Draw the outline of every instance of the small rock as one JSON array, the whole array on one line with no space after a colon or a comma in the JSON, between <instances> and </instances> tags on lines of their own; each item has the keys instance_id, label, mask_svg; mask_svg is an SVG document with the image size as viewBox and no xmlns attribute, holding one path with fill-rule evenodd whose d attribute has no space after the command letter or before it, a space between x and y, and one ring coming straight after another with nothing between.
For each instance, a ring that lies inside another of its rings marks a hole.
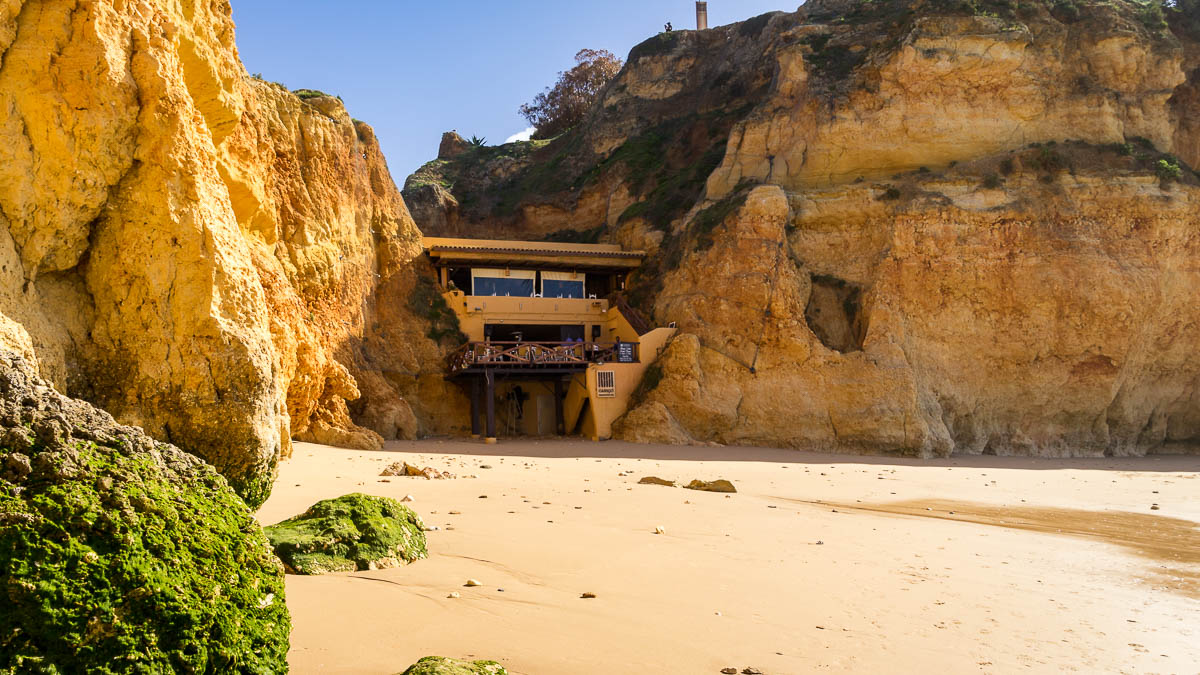
<instances>
[{"instance_id":1,"label":"small rock","mask_svg":"<svg viewBox=\"0 0 1200 675\"><path fill-rule=\"evenodd\" d=\"M461 515L461 512L456 510L453 510L449 512L449 515Z\"/></svg>"},{"instance_id":2,"label":"small rock","mask_svg":"<svg viewBox=\"0 0 1200 675\"><path fill-rule=\"evenodd\" d=\"M724 675L736 675L739 671L734 667L721 668L720 672Z\"/></svg>"},{"instance_id":3,"label":"small rock","mask_svg":"<svg viewBox=\"0 0 1200 675\"><path fill-rule=\"evenodd\" d=\"M762 675L762 673L759 669L751 667L746 667L741 671L743 675Z\"/></svg>"},{"instance_id":4,"label":"small rock","mask_svg":"<svg viewBox=\"0 0 1200 675\"><path fill-rule=\"evenodd\" d=\"M722 479L711 481L694 480L684 487L688 489L711 492L726 493L737 493L736 488L730 481Z\"/></svg>"},{"instance_id":5,"label":"small rock","mask_svg":"<svg viewBox=\"0 0 1200 675\"><path fill-rule=\"evenodd\" d=\"M1153 504L1152 506L1151 504L1150 510L1156 510L1154 511L1160 510L1160 506L1157 504Z\"/></svg>"},{"instance_id":6,"label":"small rock","mask_svg":"<svg viewBox=\"0 0 1200 675\"><path fill-rule=\"evenodd\" d=\"M666 533L664 528L660 526L656 526L654 530L654 534L658 535L662 535Z\"/></svg>"},{"instance_id":7,"label":"small rock","mask_svg":"<svg viewBox=\"0 0 1200 675\"><path fill-rule=\"evenodd\" d=\"M486 465L482 465L478 468L483 469L490 469L494 468L490 465L484 464Z\"/></svg>"},{"instance_id":8,"label":"small rock","mask_svg":"<svg viewBox=\"0 0 1200 675\"><path fill-rule=\"evenodd\" d=\"M464 585L466 587L478 587L482 585L478 580L474 579L468 579Z\"/></svg>"},{"instance_id":9,"label":"small rock","mask_svg":"<svg viewBox=\"0 0 1200 675\"><path fill-rule=\"evenodd\" d=\"M595 593L590 592L586 592L581 595L581 599L594 599L597 597Z\"/></svg>"},{"instance_id":10,"label":"small rock","mask_svg":"<svg viewBox=\"0 0 1200 675\"><path fill-rule=\"evenodd\" d=\"M486 495L481 495L477 498L484 499L488 498L488 496Z\"/></svg>"},{"instance_id":11,"label":"small rock","mask_svg":"<svg viewBox=\"0 0 1200 675\"><path fill-rule=\"evenodd\" d=\"M427 479L451 479L455 476L447 472L442 472L430 467L422 469L405 462L396 462L386 467L381 473L380 476L396 476L423 477Z\"/></svg>"},{"instance_id":12,"label":"small rock","mask_svg":"<svg viewBox=\"0 0 1200 675\"><path fill-rule=\"evenodd\" d=\"M461 597L460 593L458 592L451 592L447 597L447 598L452 599L456 599Z\"/></svg>"},{"instance_id":13,"label":"small rock","mask_svg":"<svg viewBox=\"0 0 1200 675\"><path fill-rule=\"evenodd\" d=\"M412 502L414 501L414 497L411 495L405 495L400 501L403 503L407 503Z\"/></svg>"},{"instance_id":14,"label":"small rock","mask_svg":"<svg viewBox=\"0 0 1200 675\"><path fill-rule=\"evenodd\" d=\"M645 476L638 481L638 484L649 485L658 485L672 487L676 487L676 481L664 479L654 476Z\"/></svg>"},{"instance_id":15,"label":"small rock","mask_svg":"<svg viewBox=\"0 0 1200 675\"><path fill-rule=\"evenodd\" d=\"M822 540L818 540L816 543L816 545L824 545L824 543Z\"/></svg>"}]
</instances>

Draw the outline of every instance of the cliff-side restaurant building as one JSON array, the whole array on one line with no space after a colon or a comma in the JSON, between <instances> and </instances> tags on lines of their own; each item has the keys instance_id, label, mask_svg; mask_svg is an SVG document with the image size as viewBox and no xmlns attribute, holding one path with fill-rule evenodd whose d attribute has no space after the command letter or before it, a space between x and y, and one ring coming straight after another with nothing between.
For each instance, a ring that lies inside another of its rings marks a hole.
<instances>
[{"instance_id":1,"label":"cliff-side restaurant building","mask_svg":"<svg viewBox=\"0 0 1200 675\"><path fill-rule=\"evenodd\" d=\"M443 297L455 312L468 342L450 354L447 377L466 386L471 402L472 435L494 443L500 430L505 435L539 436L577 434L596 440L610 438L612 422L624 413L649 364L653 362L676 329L647 327L633 312L607 299L625 286L626 276L640 265L645 253L623 250L616 245L433 238L425 238L424 247L439 276Z\"/></svg>"}]
</instances>

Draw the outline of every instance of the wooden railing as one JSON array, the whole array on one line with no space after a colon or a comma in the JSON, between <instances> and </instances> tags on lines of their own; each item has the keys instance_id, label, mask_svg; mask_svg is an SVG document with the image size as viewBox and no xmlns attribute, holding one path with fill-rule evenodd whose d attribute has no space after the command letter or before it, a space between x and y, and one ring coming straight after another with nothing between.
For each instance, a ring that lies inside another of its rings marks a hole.
<instances>
[{"instance_id":1,"label":"wooden railing","mask_svg":"<svg viewBox=\"0 0 1200 675\"><path fill-rule=\"evenodd\" d=\"M632 362L637 362L639 356L637 343L626 343L619 347L617 343L579 342L489 342L469 342L450 354L447 360L450 372L454 373L474 368L508 367L523 368L542 368L584 366L593 363L619 362L618 352L624 351L628 363L628 354L632 353Z\"/></svg>"}]
</instances>

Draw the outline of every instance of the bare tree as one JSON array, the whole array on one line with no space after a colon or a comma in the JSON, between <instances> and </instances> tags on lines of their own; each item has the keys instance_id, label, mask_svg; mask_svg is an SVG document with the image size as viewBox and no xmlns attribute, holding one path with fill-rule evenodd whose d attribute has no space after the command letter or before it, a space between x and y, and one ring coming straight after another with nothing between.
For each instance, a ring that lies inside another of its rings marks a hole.
<instances>
[{"instance_id":1,"label":"bare tree","mask_svg":"<svg viewBox=\"0 0 1200 675\"><path fill-rule=\"evenodd\" d=\"M551 138L579 123L604 87L609 82L618 74L623 64L620 58L605 50L583 49L576 54L575 59L577 65L568 71L559 73L559 77L554 86L537 95L532 103L520 106L520 113L537 129L533 137L539 139Z\"/></svg>"}]
</instances>

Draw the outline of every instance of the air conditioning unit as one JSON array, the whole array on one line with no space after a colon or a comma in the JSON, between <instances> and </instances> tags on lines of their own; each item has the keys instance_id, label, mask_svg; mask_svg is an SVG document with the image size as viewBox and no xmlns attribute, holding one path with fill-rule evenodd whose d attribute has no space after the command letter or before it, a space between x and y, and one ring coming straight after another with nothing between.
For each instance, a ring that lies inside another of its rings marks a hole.
<instances>
[{"instance_id":1,"label":"air conditioning unit","mask_svg":"<svg viewBox=\"0 0 1200 675\"><path fill-rule=\"evenodd\" d=\"M599 370L596 372L597 392L599 398L616 398L615 371Z\"/></svg>"}]
</instances>

